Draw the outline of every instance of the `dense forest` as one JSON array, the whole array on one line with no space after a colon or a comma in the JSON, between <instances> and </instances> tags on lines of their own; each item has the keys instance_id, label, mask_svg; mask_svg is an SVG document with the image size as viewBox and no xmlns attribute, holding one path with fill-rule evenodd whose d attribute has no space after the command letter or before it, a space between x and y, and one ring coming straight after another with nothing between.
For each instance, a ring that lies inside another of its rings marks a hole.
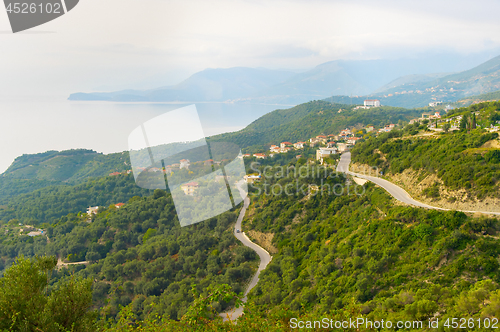
<instances>
[{"instance_id":1,"label":"dense forest","mask_svg":"<svg viewBox=\"0 0 500 332\"><path fill-rule=\"evenodd\" d=\"M16 257L42 255L55 256L73 262L88 261L89 265L68 266L75 276L94 279L93 287L94 305L106 309L107 315L114 317L122 306L132 303L139 318L147 306L154 302L158 313L176 320L184 314L192 299L190 295L191 285L197 284L200 291L211 285L228 284L238 293L243 290L243 282L253 274L256 256L252 250L240 246L232 234L231 223L235 222L236 214L229 211L217 217L190 227L180 227L170 195L161 190L156 190L154 194L145 198L133 197L124 207L103 209L88 222L87 217L70 214L61 218L46 228L46 236L31 237L24 235L0 233L0 268L9 267ZM52 275L56 280L69 272L63 270ZM228 305L221 303L219 309Z\"/></svg>"},{"instance_id":2,"label":"dense forest","mask_svg":"<svg viewBox=\"0 0 500 332\"><path fill-rule=\"evenodd\" d=\"M49 289L54 288L70 274L81 280L93 280L93 305L102 312L100 319L118 317L107 324L111 329L132 328L138 324L152 330L167 328L174 330L251 330L288 330L291 317L304 319L361 317L372 320L401 320L424 321L438 316L442 325L450 317L464 317L490 321L500 314L499 262L494 258L500 254L500 246L496 237L500 228L498 220L489 218L473 218L459 212L445 212L394 206L390 197L381 189L369 184L363 194L321 195L318 187L316 194L280 195L256 195L257 186L253 189L249 216L244 222L244 231L251 229L275 234L273 243L279 250L268 267L261 275L259 284L251 293L240 327L231 327L210 319L194 318L190 326L189 318L194 307L202 311L200 301L218 313L229 304L220 297L211 307L205 301L218 286L229 285L221 291L235 296L242 291L242 282L252 275L256 260L253 252L237 245L230 229L236 215L232 211L191 228L178 228L169 196L158 191L150 197L133 199L123 210L101 212L92 224L64 219L53 230L51 240L38 250L49 255L70 253L65 248L79 238L80 252L86 250L86 259L96 262L89 265L53 273ZM344 184L345 178L327 172L326 179L332 184ZM71 231L64 233L63 227L69 223L75 224ZM269 178L269 184L275 184L287 178ZM125 306L117 317L120 306Z\"/></svg>"},{"instance_id":3,"label":"dense forest","mask_svg":"<svg viewBox=\"0 0 500 332\"><path fill-rule=\"evenodd\" d=\"M35 190L29 193L19 195L12 197L6 205L0 206L0 220L7 221L14 219L23 224L38 225L45 223L52 223L57 219L70 213L86 212L88 206L102 206L107 207L119 203L124 203L134 196L142 196L150 194L150 190L142 189L136 185L132 174L123 174L119 175L90 179L81 184L75 185L57 185Z\"/></svg>"},{"instance_id":4,"label":"dense forest","mask_svg":"<svg viewBox=\"0 0 500 332\"><path fill-rule=\"evenodd\" d=\"M16 158L12 164L4 173L0 175L0 205L5 204L13 197L25 193L29 193L35 190L50 186L68 184L76 185L86 181L90 178L102 177L114 172L122 172L130 169L130 161L128 152L110 154L106 155L90 150L76 149L78 150L54 151L49 151L37 154L25 155Z\"/></svg>"}]
</instances>

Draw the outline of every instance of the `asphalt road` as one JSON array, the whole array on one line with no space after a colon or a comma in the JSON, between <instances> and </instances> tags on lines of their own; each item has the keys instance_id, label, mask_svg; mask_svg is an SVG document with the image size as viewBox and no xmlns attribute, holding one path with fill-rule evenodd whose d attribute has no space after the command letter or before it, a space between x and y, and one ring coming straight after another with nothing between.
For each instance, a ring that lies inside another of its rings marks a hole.
<instances>
[{"instance_id":1,"label":"asphalt road","mask_svg":"<svg viewBox=\"0 0 500 332\"><path fill-rule=\"evenodd\" d=\"M248 285L242 300L245 303L247 300L247 296L251 289L256 286L257 282L258 282L260 273L265 269L270 262L272 258L268 252L264 249L251 241L245 234L241 232L241 224L244 217L247 209L250 203L250 199L247 195L244 200L244 204L241 210L235 225L234 234L235 237L246 246L250 248L256 252L260 258L260 263L257 271ZM229 312L219 314L225 322L229 319L233 321L242 315L244 309L243 305ZM240 233L239 233L235 230L240 230Z\"/></svg>"},{"instance_id":2,"label":"asphalt road","mask_svg":"<svg viewBox=\"0 0 500 332\"><path fill-rule=\"evenodd\" d=\"M351 152L347 152L342 154L341 158L337 166L337 172L341 172L344 173L368 180L378 185L384 189L392 196L396 199L402 202L407 204L430 209L443 210L451 210L433 206L431 206L413 199L405 190L398 186L384 179L380 178L352 172L349 171L349 167L351 160ZM471 211L457 210L463 212L474 213L479 212L485 214L500 215L500 212L475 211Z\"/></svg>"}]
</instances>

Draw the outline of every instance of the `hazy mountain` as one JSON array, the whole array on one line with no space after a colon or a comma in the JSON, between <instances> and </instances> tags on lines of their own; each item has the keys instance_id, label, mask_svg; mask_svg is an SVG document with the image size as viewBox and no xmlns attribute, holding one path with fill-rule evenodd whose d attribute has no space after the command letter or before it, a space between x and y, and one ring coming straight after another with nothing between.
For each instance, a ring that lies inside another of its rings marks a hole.
<instances>
[{"instance_id":1,"label":"hazy mountain","mask_svg":"<svg viewBox=\"0 0 500 332\"><path fill-rule=\"evenodd\" d=\"M453 102L466 97L500 90L500 56L498 56L480 65L468 70L429 80L427 78L404 82L405 78L401 78L392 83L387 85L389 88L365 97L376 97L381 100L382 104L386 105L408 107L418 107L427 106L429 102L436 101L449 102ZM404 84L397 85L398 81Z\"/></svg>"},{"instance_id":2,"label":"hazy mountain","mask_svg":"<svg viewBox=\"0 0 500 332\"><path fill-rule=\"evenodd\" d=\"M401 86L407 84L413 84L424 83L429 82L442 77L452 74L453 73L434 73L432 74L416 74L406 75L398 78L379 88L373 92L374 94L383 92L387 90Z\"/></svg>"},{"instance_id":3,"label":"hazy mountain","mask_svg":"<svg viewBox=\"0 0 500 332\"><path fill-rule=\"evenodd\" d=\"M173 86L149 90L125 90L116 92L96 93L77 93L73 94L68 98L71 100L96 100L121 101L223 101L243 98L269 87L279 83L294 75L294 73L287 71L263 69L264 68L255 68L234 67L236 68L218 69L207 69L200 72L196 73L177 85Z\"/></svg>"},{"instance_id":4,"label":"hazy mountain","mask_svg":"<svg viewBox=\"0 0 500 332\"><path fill-rule=\"evenodd\" d=\"M335 103L350 100L357 103L367 96L380 98L385 105L412 107L424 106L435 100L441 100L445 102L452 102L469 95L483 93L500 89L496 75L498 74L499 57L490 60L470 70L462 71L473 63L477 63L468 58L451 54L441 54L413 59L385 60L337 60L321 64L310 70L297 74L287 71L238 67L223 69L207 69L193 75L177 85L149 90L126 90L114 92L90 93L75 93L70 96L70 100L141 101L172 102L176 101L193 102L221 102L226 101L237 102L283 104L298 104L313 100L325 99L330 96L350 96L335 99Z\"/></svg>"},{"instance_id":5,"label":"hazy mountain","mask_svg":"<svg viewBox=\"0 0 500 332\"><path fill-rule=\"evenodd\" d=\"M333 95L361 95L370 93L385 84L403 75L417 73L424 73L428 71L429 61L424 59L418 60L403 59L399 60L338 60L325 63L305 72L296 74L286 71L237 67L225 69L208 69L197 73L177 85L149 90L125 90L114 92L88 93L75 93L70 96L69 100L138 101L163 101L167 102L182 101L230 101L285 104L298 104L312 100L321 99ZM437 67L431 64L431 68Z\"/></svg>"}]
</instances>

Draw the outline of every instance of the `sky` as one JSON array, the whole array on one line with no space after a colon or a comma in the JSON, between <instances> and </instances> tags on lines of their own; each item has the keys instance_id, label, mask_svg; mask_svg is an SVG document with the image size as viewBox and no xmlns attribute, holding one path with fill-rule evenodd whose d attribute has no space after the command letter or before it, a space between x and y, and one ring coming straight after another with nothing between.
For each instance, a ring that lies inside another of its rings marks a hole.
<instances>
[{"instance_id":1,"label":"sky","mask_svg":"<svg viewBox=\"0 0 500 332\"><path fill-rule=\"evenodd\" d=\"M78 91L108 91L129 88L143 89L176 84L195 72L208 68L227 68L237 66L303 71L325 62L338 59L396 59L443 53L463 55L481 54L482 59L500 54L500 21L498 17L500 2L496 0L463 1L459 0L379 1L350 1L214 0L82 0L72 11L57 19L22 33L12 34L6 12L0 9L0 100L25 96L65 96Z\"/></svg>"}]
</instances>

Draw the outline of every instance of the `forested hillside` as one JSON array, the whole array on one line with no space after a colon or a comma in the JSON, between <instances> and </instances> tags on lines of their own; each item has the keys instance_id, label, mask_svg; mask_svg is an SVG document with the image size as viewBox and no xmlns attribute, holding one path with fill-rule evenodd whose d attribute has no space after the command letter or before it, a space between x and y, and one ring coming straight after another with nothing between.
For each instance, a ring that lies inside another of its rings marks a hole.
<instances>
[{"instance_id":1,"label":"forested hillside","mask_svg":"<svg viewBox=\"0 0 500 332\"><path fill-rule=\"evenodd\" d=\"M225 141L232 142L243 148L250 148L245 150L251 152L268 145L275 144L285 141L303 141L321 134L330 134L337 133L342 129L353 126L362 127L371 124L375 126L383 126L401 121L408 121L419 114L419 111L390 107L379 107L366 110L362 109L354 110L352 105L332 104L326 101L313 101L285 110L277 110L266 115L257 120L241 131L210 137L209 141Z\"/></svg>"},{"instance_id":2,"label":"forested hillside","mask_svg":"<svg viewBox=\"0 0 500 332\"><path fill-rule=\"evenodd\" d=\"M118 172L125 171L130 169L130 160L127 152L116 153L106 155L90 150L80 150L54 151L48 151L44 153L25 155L16 158L12 164L0 177L0 204L5 204L8 200L14 196L52 185L63 184L75 184L83 182L92 177L100 177L105 176L113 172Z\"/></svg>"},{"instance_id":3,"label":"forested hillside","mask_svg":"<svg viewBox=\"0 0 500 332\"><path fill-rule=\"evenodd\" d=\"M74 275L94 279L93 293L95 306L106 309L107 315L114 317L119 310L119 306L133 302L135 312L139 318L152 302L157 303L156 312L174 319L180 318L186 311L191 301L191 285L197 284L200 292L210 285L230 284L234 291L241 292L243 283L252 275L256 256L252 250L240 246L232 234L231 224L236 220L235 212L227 212L217 217L191 227L180 227L170 195L158 189L154 194L146 198L135 197L120 209L112 208L104 209L89 223L86 216L66 215L47 227L45 235L33 237L2 231L10 225L3 225L0 231L0 269L9 266L17 256L51 255L74 262L88 260L89 266L79 265L68 268L76 271ZM55 281L67 273L63 271L54 274ZM228 304L222 303L220 309Z\"/></svg>"},{"instance_id":4,"label":"forested hillside","mask_svg":"<svg viewBox=\"0 0 500 332\"><path fill-rule=\"evenodd\" d=\"M314 320L324 316L338 321L361 317L372 320L426 322L438 319L443 329L447 320L454 317L473 318L475 324L494 321L500 314L500 265L496 257L500 254L499 219L469 216L461 212L429 210L397 205L386 192L372 184L358 185L345 176L334 171L335 158L328 158L322 166L315 160L315 148L307 148L260 160L246 159L247 173L261 173L261 179L249 186L250 203L241 230L270 240L260 245L274 248L272 261L262 273L245 306L245 314L235 326L217 320L217 314L231 307L257 268L258 258L254 251L241 245L232 234L241 205L214 218L181 228L170 192L159 190L151 191L137 188L131 175L104 176L87 180L79 176L72 178L75 182L49 186L12 197L0 210L0 270L11 279L10 269L16 257L53 256L65 262L80 262L50 272L53 262L38 274L40 281L39 296L57 299L59 287L81 287L82 308L90 291L84 286L92 283L92 308L98 312L97 325L90 328L103 330L262 331L291 330L291 318ZM450 111L446 118L455 120L460 116L462 129L433 134L424 122L379 135L370 134L353 149L353 159L359 163L378 166L384 174L394 174L413 167L421 172L436 174L450 188L464 188L477 197L497 195L500 157L497 149L489 146L498 136L483 129L500 120L499 103L488 103ZM240 132L212 137L209 141L228 140L250 149L285 140L301 140L322 133L334 133L343 128L371 124L376 126L406 121L418 115L417 111L382 107L368 110L354 110L325 102L312 102L293 109L273 112ZM43 234L29 237L20 222L36 224L44 230ZM78 213L90 205L102 206L93 217ZM32 266L32 272L41 267L21 259L14 271ZM31 161L20 159L16 165L23 170ZM369 331L363 326L344 330ZM118 163L123 156L117 156L109 164ZM114 207L117 202L126 203L121 208ZM96 317L91 309L86 317ZM43 322L43 315L32 319ZM79 282L68 283L70 276ZM48 155L41 163L51 160Z\"/></svg>"},{"instance_id":5,"label":"forested hillside","mask_svg":"<svg viewBox=\"0 0 500 332\"><path fill-rule=\"evenodd\" d=\"M121 174L119 175L90 179L81 184L75 185L62 185L50 186L27 193L12 197L6 205L0 207L0 220L7 221L14 219L24 224L39 225L45 223L52 223L57 219L70 213L86 212L88 206L100 206L107 207L115 204L127 202L131 197L149 195L152 191L140 188L136 185L132 174Z\"/></svg>"},{"instance_id":6,"label":"forested hillside","mask_svg":"<svg viewBox=\"0 0 500 332\"><path fill-rule=\"evenodd\" d=\"M397 174L409 169L423 172L428 175L435 174L447 188L454 190L465 189L471 196L479 199L489 196L498 196L498 182L500 178L500 150L495 146L498 136L496 132L488 132L483 128L495 125L500 118L500 103L493 102L475 105L450 111L448 118L457 117L462 117L460 130L439 133L431 136L417 135L419 131L425 130L427 127L418 123L408 126L403 130L390 132L377 137L373 137L355 147L352 152L353 161L359 163L378 167L384 173ZM474 129L467 127L468 119L474 118ZM428 195L437 195L430 190ZM482 128L476 127L476 123L481 124Z\"/></svg>"}]
</instances>

